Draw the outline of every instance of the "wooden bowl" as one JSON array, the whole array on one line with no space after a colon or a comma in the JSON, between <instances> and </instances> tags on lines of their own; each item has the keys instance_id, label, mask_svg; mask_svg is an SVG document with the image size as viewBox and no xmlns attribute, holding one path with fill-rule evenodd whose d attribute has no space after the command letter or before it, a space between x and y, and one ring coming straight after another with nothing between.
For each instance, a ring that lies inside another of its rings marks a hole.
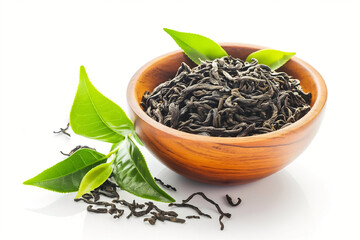
<instances>
[{"instance_id":1,"label":"wooden bowl","mask_svg":"<svg viewBox=\"0 0 360 240\"><path fill-rule=\"evenodd\" d=\"M181 51L176 51L154 59L137 71L130 81L127 90L127 98L131 111L131 117L135 124L136 132L147 148L157 156L167 167L184 176L197 181L214 184L241 184L266 177L282 169L296 158L309 144L315 135L320 125L324 113L323 109L327 98L327 89L324 81L320 74L311 66L299 58L294 57L278 71L284 71L288 74L300 80L303 91L312 93L311 110L302 118L286 128L269 133L254 136L242 137L213 137L203 136L182 132L163 125L150 118L142 109L139 104L145 91L152 91L157 85L174 77L181 63L185 62L192 67L196 65ZM221 45L229 55L240 58L244 60L251 52L264 48L257 46L245 44L230 43Z\"/></svg>"}]
</instances>

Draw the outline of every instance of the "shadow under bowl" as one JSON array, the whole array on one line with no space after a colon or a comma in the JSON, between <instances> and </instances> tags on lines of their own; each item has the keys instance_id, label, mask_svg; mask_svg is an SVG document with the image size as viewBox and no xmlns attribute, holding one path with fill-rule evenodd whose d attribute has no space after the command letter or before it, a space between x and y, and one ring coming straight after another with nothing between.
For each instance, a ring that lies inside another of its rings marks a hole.
<instances>
[{"instance_id":1,"label":"shadow under bowl","mask_svg":"<svg viewBox=\"0 0 360 240\"><path fill-rule=\"evenodd\" d=\"M176 51L159 57L151 61L138 70L129 82L127 92L127 100L131 110L130 114L135 126L136 132L147 148L161 161L172 170L184 176L197 181L214 184L241 184L266 177L278 171L286 166L305 150L315 135L320 125L324 112L323 110L327 99L327 89L324 81L320 74L309 64L298 58L294 57L277 71L283 71L299 80L304 92L312 92L311 109L304 117L287 127L270 133L245 137L213 137L191 134L170 128L152 119L140 107L141 98L146 90L151 92L157 85L174 77L182 62L186 62L191 68L196 65L181 51ZM265 47L246 44L230 43L221 44L228 54L244 60L250 53Z\"/></svg>"}]
</instances>

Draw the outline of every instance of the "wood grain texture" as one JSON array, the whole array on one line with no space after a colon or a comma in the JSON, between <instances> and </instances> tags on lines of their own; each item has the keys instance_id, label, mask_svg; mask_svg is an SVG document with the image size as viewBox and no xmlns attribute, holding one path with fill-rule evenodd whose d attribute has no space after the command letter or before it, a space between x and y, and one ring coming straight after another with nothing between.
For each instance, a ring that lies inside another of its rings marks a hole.
<instances>
[{"instance_id":1,"label":"wood grain texture","mask_svg":"<svg viewBox=\"0 0 360 240\"><path fill-rule=\"evenodd\" d=\"M241 184L266 177L282 169L297 157L309 144L317 132L321 122L327 97L327 89L324 81L320 74L311 66L298 58L294 57L278 71L284 71L294 77L299 79L305 92L311 92L313 96L311 104L312 108L303 118L286 128L265 134L247 137L212 137L196 135L179 131L163 125L150 118L141 108L139 104L143 94L146 90L151 91L158 85L174 76L182 61L193 67L194 65L182 51L176 51L157 58L148 63L136 72L129 83L127 91L127 98L131 111L131 117L135 124L136 132L148 148L169 168L186 177L199 181L214 184ZM265 47L244 44L230 43L225 43L221 46L232 56L244 59L252 52Z\"/></svg>"}]
</instances>

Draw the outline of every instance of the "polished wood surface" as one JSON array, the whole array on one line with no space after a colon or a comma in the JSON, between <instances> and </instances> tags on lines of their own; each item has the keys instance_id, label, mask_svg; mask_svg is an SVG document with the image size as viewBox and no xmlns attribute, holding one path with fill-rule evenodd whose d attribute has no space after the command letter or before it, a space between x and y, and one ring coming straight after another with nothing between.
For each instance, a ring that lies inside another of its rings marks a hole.
<instances>
[{"instance_id":1,"label":"polished wood surface","mask_svg":"<svg viewBox=\"0 0 360 240\"><path fill-rule=\"evenodd\" d=\"M301 85L305 92L311 92L313 96L311 104L312 108L302 119L283 129L270 133L247 137L236 137L232 138L200 136L179 131L163 125L150 118L141 108L139 104L143 94L146 90L151 91L158 85L174 76L181 62L185 62L191 66L195 66L185 55L182 51L176 51L157 58L148 63L136 72L129 83L127 91L127 98L131 111L131 117L135 124L136 132L147 147L169 168L186 177L199 181L214 184L240 184L266 177L282 169L303 152L316 134L321 122L327 97L327 89L324 81L320 74L311 66L298 58L294 57L278 71L283 71L300 80ZM252 52L264 48L259 46L231 43L223 43L223 48L232 56L244 59Z\"/></svg>"}]
</instances>

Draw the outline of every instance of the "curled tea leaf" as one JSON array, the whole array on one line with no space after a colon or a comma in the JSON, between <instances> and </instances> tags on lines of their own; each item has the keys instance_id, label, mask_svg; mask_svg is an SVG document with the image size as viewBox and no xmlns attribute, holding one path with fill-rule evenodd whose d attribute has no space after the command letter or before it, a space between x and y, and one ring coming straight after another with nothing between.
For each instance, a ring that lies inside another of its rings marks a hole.
<instances>
[{"instance_id":1,"label":"curled tea leaf","mask_svg":"<svg viewBox=\"0 0 360 240\"><path fill-rule=\"evenodd\" d=\"M168 33L191 60L197 64L199 64L202 62L199 60L213 60L217 58L220 58L224 56L229 56L226 52L219 44L208 38L197 34L181 32L165 28L164 27L164 31Z\"/></svg>"},{"instance_id":2,"label":"curled tea leaf","mask_svg":"<svg viewBox=\"0 0 360 240\"><path fill-rule=\"evenodd\" d=\"M269 49L263 49L252 53L248 56L246 60L247 62L251 62L252 57L253 58L257 59L259 64L263 64L268 66L272 69L270 70L275 70L281 67L282 66L293 57L296 53L294 52L285 52L277 50Z\"/></svg>"},{"instance_id":3,"label":"curled tea leaf","mask_svg":"<svg viewBox=\"0 0 360 240\"><path fill-rule=\"evenodd\" d=\"M53 166L47 169L33 178L26 181L22 184L31 185L58 192L66 193L67 192L73 192L77 191L80 185L81 181L87 172L91 169L105 162L107 158L105 155L90 149L83 148L77 151L69 157Z\"/></svg>"}]
</instances>

